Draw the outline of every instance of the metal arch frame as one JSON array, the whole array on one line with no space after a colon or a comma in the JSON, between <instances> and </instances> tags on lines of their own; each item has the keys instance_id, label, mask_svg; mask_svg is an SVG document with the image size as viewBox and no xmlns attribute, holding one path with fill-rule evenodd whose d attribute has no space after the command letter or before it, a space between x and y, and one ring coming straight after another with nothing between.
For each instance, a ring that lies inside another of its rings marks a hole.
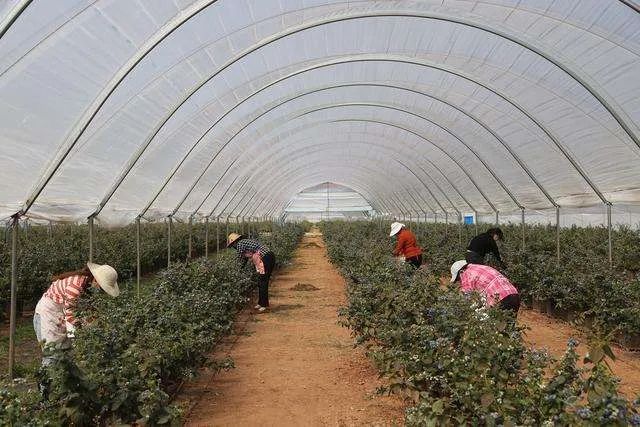
<instances>
[{"instance_id":1,"label":"metal arch frame","mask_svg":"<svg viewBox=\"0 0 640 427\"><path fill-rule=\"evenodd\" d=\"M196 87L187 97L183 103L197 90L218 74L246 56L276 41L309 29L340 22L361 19L387 17L399 17L429 19L455 23L480 30L510 41L540 56L563 71L570 77L577 82L599 102L619 124L640 149L640 140L621 116L625 112L620 112L586 81L587 76L583 77L560 61L553 58L537 47L515 35L464 18L454 17L439 13L391 12L369 12L353 13L348 16L325 18L296 26L275 34L249 47L224 64L209 78ZM173 19L163 27L164 31L157 32L155 37L149 39L145 46L138 51L105 87L72 130L67 141L73 140L62 149L62 154L47 170L44 175L44 179L40 179L35 189L28 198L17 215L23 215L28 211L51 179L102 107L124 79L142 60L148 54L168 36L190 19L205 9L216 0L207 0L204 4L193 8L191 12L186 14L178 19ZM584 177L603 202L609 204L607 200L586 175ZM580 167L575 163L576 168Z\"/></svg>"},{"instance_id":2,"label":"metal arch frame","mask_svg":"<svg viewBox=\"0 0 640 427\"><path fill-rule=\"evenodd\" d=\"M459 137L447 128L419 114L397 107L380 103L357 103L338 103L329 106L318 108L302 114L298 117L327 109L357 106L363 106L379 108L385 108L397 111L414 116L430 123L441 129L452 136L469 150L473 154L475 158L481 162L484 167L496 181L499 185L512 200L517 207L522 208L522 204L520 203L488 164L480 157L478 153Z\"/></svg>"},{"instance_id":3,"label":"metal arch frame","mask_svg":"<svg viewBox=\"0 0 640 427\"><path fill-rule=\"evenodd\" d=\"M213 128L238 107L251 98L261 92L287 79L309 71L338 64L342 64L345 62L332 60L327 63L317 65L293 72L281 78L267 84L258 90L250 94L218 118L195 142L166 178L160 188L140 212L140 216L143 216L159 196L189 156L197 146ZM175 213L188 197L190 192L196 187L200 179L206 174L208 169L222 152L232 141L241 132L263 116L274 110L282 105L306 95L308 93L303 93L291 98L288 98L264 111L250 121L233 134L233 136L226 141L215 154L203 171L196 179L186 194L174 210ZM109 191L107 199L103 199L100 206L103 206L113 194L122 181L121 180ZM151 137L147 139L142 151L150 144L152 139L158 132L154 132ZM135 163L143 153L139 152L134 162ZM96 215L101 210L96 210L92 215ZM132 169L128 168L126 174Z\"/></svg>"},{"instance_id":4,"label":"metal arch frame","mask_svg":"<svg viewBox=\"0 0 640 427\"><path fill-rule=\"evenodd\" d=\"M467 177L473 184L483 197L495 213L497 210L493 204L475 181L466 171L456 159L432 141L417 133L400 126L394 126L412 134L427 142L438 149L440 151L448 158L452 160L456 165ZM225 147L229 145L236 136L256 120L265 114L262 114L241 128L228 139L217 152L191 186L185 195L180 201L174 212L178 210L182 203L188 198L190 194L197 185L202 177L207 173L213 162ZM143 216L147 209L150 205L148 204L146 208L139 214ZM235 163L239 160L237 158L231 163ZM516 202L517 207L521 207L519 203ZM220 179L227 173L225 172ZM154 199L158 196L156 195Z\"/></svg>"},{"instance_id":5,"label":"metal arch frame","mask_svg":"<svg viewBox=\"0 0 640 427\"><path fill-rule=\"evenodd\" d=\"M251 215L255 214L266 201L268 203L263 210L270 215L274 209L281 207L288 206L291 202L291 197L279 199L273 198L269 195L264 195L260 201L249 200L243 207L240 212L249 211ZM373 196L377 193L371 191L367 186L360 183L348 186L352 188L362 196L375 209L379 210L371 200L372 197L380 197L378 196ZM287 186L287 192L295 193L301 191L310 186L310 184L298 185L292 182L291 185ZM324 176L324 173L319 172L315 172L308 177L313 176L314 182ZM295 188L295 190L289 190L289 188ZM229 215L234 214L231 211Z\"/></svg>"},{"instance_id":6,"label":"metal arch frame","mask_svg":"<svg viewBox=\"0 0 640 427\"><path fill-rule=\"evenodd\" d=\"M0 40L17 20L32 2L34 0L21 0L21 2L16 4L8 14L6 19L0 22Z\"/></svg>"},{"instance_id":7,"label":"metal arch frame","mask_svg":"<svg viewBox=\"0 0 640 427\"><path fill-rule=\"evenodd\" d=\"M307 169L307 164L297 165L297 163L295 168L286 170L279 176L273 179L281 179L285 181L289 181L289 177L293 174L294 175L301 170ZM348 166L341 163L336 163L335 159L324 159L324 162L321 162L322 164L332 161L331 167L336 170L346 169L353 173L353 170L348 168ZM383 185L381 188L388 192L390 196L394 196L392 187L385 186L385 181L382 181ZM363 169L373 173L372 175L375 176L377 171L360 165L359 169ZM404 206L404 209L408 209L400 199L396 197L396 206ZM313 173L325 176L327 172L319 171ZM414 201L418 207L419 211L425 213L417 201ZM400 185L401 188L409 194L411 194L404 185ZM371 178L366 175L363 179L364 181L371 180ZM277 189L273 194L279 194ZM386 199L382 198L378 201L381 202ZM262 188L269 186L267 185L263 185ZM378 209L375 204L373 208ZM385 208L388 212L391 209ZM399 212L403 212L401 207ZM363 157L367 160L370 160L366 157ZM345 185L350 186L350 184L346 184ZM302 187L303 189L308 187ZM286 202L287 198L284 199ZM292 182L296 181L291 180Z\"/></svg>"},{"instance_id":8,"label":"metal arch frame","mask_svg":"<svg viewBox=\"0 0 640 427\"><path fill-rule=\"evenodd\" d=\"M372 203L371 204L377 211L382 212L383 210L390 213L395 212L402 212L402 208L398 207L397 199L390 207L384 202L389 202L389 198L380 198L378 201L383 209L382 211ZM292 191L294 195L308 187L312 183L308 183L303 186L296 187L296 189ZM326 180L326 172L321 171L313 172L313 177L317 176L322 178ZM287 176L297 172L306 166L302 166L292 171L288 171L284 174ZM292 196L288 196L284 198L279 203L283 206L290 200ZM331 166L337 170L339 170L347 167L343 165L338 166ZM362 192L362 190L358 190L355 186L348 184L343 184L344 185L355 189L359 192ZM261 206L256 206L255 211ZM389 188L385 188L385 191L389 191ZM389 195L394 195L390 191ZM365 180L368 178L361 178ZM335 180L331 182L337 182ZM371 191L370 189L366 191ZM365 196L367 195L363 192ZM276 206L279 204L277 202Z\"/></svg>"},{"instance_id":9,"label":"metal arch frame","mask_svg":"<svg viewBox=\"0 0 640 427\"><path fill-rule=\"evenodd\" d=\"M245 178L243 183L237 191L235 195L231 197L227 203L224 207L218 214L218 216L223 215L225 211L231 202L237 195L240 189L246 185L247 183L253 176L249 176ZM230 185L225 192L225 193L218 201L213 209L209 215L210 216L214 215L216 210L221 203L228 192L232 187L232 185ZM384 205L383 199L385 198L381 198L375 202ZM374 203L375 198L371 198L369 202ZM297 167L296 172L302 168L298 168ZM270 179L269 183L273 180L274 179ZM375 194L375 192L371 192L371 194ZM386 186L381 187L386 189ZM354 188L356 187L351 186Z\"/></svg>"},{"instance_id":10,"label":"metal arch frame","mask_svg":"<svg viewBox=\"0 0 640 427\"><path fill-rule=\"evenodd\" d=\"M277 158L273 155L289 148L283 145L277 148L276 147L275 143L269 148L273 150L266 151L258 158L254 159L254 163L258 163L265 167L265 162L269 162L271 161L263 158ZM423 159L435 168L461 197L462 199L466 201L464 197L453 183L449 181L445 174L429 160L423 157ZM363 144L369 146L369 147L374 146L381 150L384 150L394 152L391 148L380 144L365 143L360 141L350 141L343 143L358 144ZM292 157L291 155L303 152L304 155L308 155L310 147L304 147L288 153L289 157L284 160L291 161L292 158L298 159L298 157ZM312 148L316 148L320 145L324 146L335 145L337 142L331 142L329 143L317 144ZM436 185L440 189L435 180L425 171L421 168L419 164L416 164ZM302 143L310 139L310 138L303 140L296 140L295 144ZM214 188L225 176L221 176L212 188ZM241 156L234 160L234 164L241 160ZM274 139L278 143L283 142L278 137ZM204 202L204 201L198 206L198 211ZM257 172L254 172L252 176L255 176ZM208 193L207 198L210 196L211 192ZM434 195L434 199L438 203L437 199ZM247 168L250 170L253 168L249 167ZM469 206L475 210L471 205ZM276 169L274 166L272 169Z\"/></svg>"},{"instance_id":11,"label":"metal arch frame","mask_svg":"<svg viewBox=\"0 0 640 427\"><path fill-rule=\"evenodd\" d=\"M247 215L254 216L264 201L268 200L268 196L264 196L258 203L251 203L251 201L244 206L240 212L240 213L247 212ZM282 199L282 201L277 201L271 200L270 204L266 206L265 211L269 213L274 209L277 209L281 206L290 206L292 199L288 199ZM372 202L368 199L364 191L369 191L368 189L362 190L357 190L350 186L344 185L350 188L366 201L372 208L378 212L383 212L378 208L376 208ZM305 189L310 187L308 183L305 188L298 187L290 192L298 194ZM316 174L314 174L304 178L309 179L313 176L315 181ZM287 209L283 207L282 209Z\"/></svg>"},{"instance_id":12,"label":"metal arch frame","mask_svg":"<svg viewBox=\"0 0 640 427\"><path fill-rule=\"evenodd\" d=\"M289 203L291 199L291 194L294 195L313 185L316 180L326 180L326 172L322 171L313 171L306 179L309 181L304 184L300 184L290 179L291 184L286 187L288 195L280 200L274 198L275 202L271 204L274 207L268 207L269 210L281 206L283 207ZM369 189L366 184L358 183L354 185L340 180L339 184L344 185L355 190L359 193L371 204L374 209L378 209L370 198L377 193L373 190ZM399 208L392 203L388 198L380 197L378 201L385 212L400 212ZM355 170L350 170L357 173L351 178L360 179L366 182L368 180L367 176L358 177L359 171ZM293 170L285 171L284 177L296 173L302 168L297 168ZM264 201L263 201L250 208L255 212L260 208ZM337 170L346 168L345 165L332 166ZM383 191L389 191L390 187L385 186ZM281 194L284 192L280 191L271 194ZM268 199L271 195L267 195L264 199ZM292 190L288 190L290 187Z\"/></svg>"},{"instance_id":13,"label":"metal arch frame","mask_svg":"<svg viewBox=\"0 0 640 427\"><path fill-rule=\"evenodd\" d=\"M296 164L288 163L294 168L281 168L282 173L278 175L272 175L268 181L261 182L257 188L261 193L265 191L269 194L269 190L262 191L263 189L274 188L274 195L279 194L277 188L279 187L275 184L280 183L279 179L287 181L295 182L291 176L305 169L309 169L306 164ZM374 172L370 175L366 175L361 179L365 182L377 181L375 171L367 166L361 164L356 168L349 169L352 173L355 171L364 170L368 172ZM381 188L384 192L379 194L383 196L392 191L392 187L384 181L378 181L376 188ZM252 177L247 177L244 182L242 187L237 189L235 193L220 212L224 212L233 199L238 196L243 186L247 184ZM379 203L383 205L385 198L381 197L377 200L369 196L368 200L372 203ZM346 169L348 167L339 163L335 163L334 168ZM348 183L346 185L359 191L363 191L362 190ZM377 193L374 191L368 191L372 195ZM368 161L372 160L366 157L361 157ZM324 177L327 172L322 172ZM324 159L325 163L330 159ZM320 175L321 171L316 172ZM357 184L362 187L362 184ZM399 184L403 187L405 185Z\"/></svg>"},{"instance_id":14,"label":"metal arch frame","mask_svg":"<svg viewBox=\"0 0 640 427\"><path fill-rule=\"evenodd\" d=\"M315 144L311 147L301 147L291 151L290 146L282 146L270 151L265 151L264 157L271 159L278 158L276 154L284 150L288 150L288 156L285 160L290 163L301 158L297 154L301 153L306 157L310 153L315 154L326 149L324 147L332 146L341 147L346 144L363 145L370 147L375 147L383 151L394 153L398 152L389 147L381 144L361 141L332 141L330 142L324 142L320 144ZM455 206L442 189L434 178L421 167L419 161L415 165L433 182L438 189L449 202L455 211L457 211ZM442 174L446 182L465 200L457 188L448 179L437 166L435 166L427 157L420 160L423 160L431 164L436 170ZM269 160L259 158L255 162L265 165L271 164ZM312 138L310 138L293 141L294 144L304 144ZM442 205L432 192L428 189L435 202L440 206ZM273 146L269 148L275 148L275 144ZM412 169L411 173L415 174ZM247 169L251 170L251 166ZM473 206L469 206L474 210ZM433 208L429 208L434 212Z\"/></svg>"},{"instance_id":15,"label":"metal arch frame","mask_svg":"<svg viewBox=\"0 0 640 427\"><path fill-rule=\"evenodd\" d=\"M261 182L259 186L257 187L260 193L264 193L264 189L272 188L276 189L279 182L278 179L284 179L291 176L293 174L297 173L302 169L309 167L305 164L298 164L288 163L295 166L292 170L281 168L283 173L279 175L274 174L267 181ZM224 212L232 201L235 198L239 195L243 187L248 184L253 176L249 176L245 180L240 188L236 189L235 193L220 212ZM372 181L375 177L375 170L361 164L359 164L357 168L350 170L365 170L369 172L373 172L371 176L367 176L365 181ZM385 181L379 181L378 186L386 191L392 190L392 187L385 185ZM360 156L360 158L367 161L371 161L369 157ZM341 168L345 168L347 166L337 163ZM379 201L384 200L381 197ZM375 192L371 192L371 194L375 194ZM327 162L329 159L325 159ZM381 182L384 185L380 185Z\"/></svg>"},{"instance_id":16,"label":"metal arch frame","mask_svg":"<svg viewBox=\"0 0 640 427\"><path fill-rule=\"evenodd\" d=\"M264 86L259 90L254 92L238 103L217 120L195 143L169 175L154 198L157 198L160 193L198 144L214 126L233 110L253 96L285 79L304 72L329 66L354 62L386 62L408 64L436 69L442 72L453 74L474 84L482 87L490 91L503 100L517 109L547 135L578 173L586 181L588 186L598 194L598 190L591 185L589 179L551 133L523 109L516 105L505 96L474 79L460 72L454 71L449 68L410 58L390 58L389 56L361 55L361 58L333 61L299 70ZM176 109L159 125L138 151L134 159L130 161L124 173L117 181L101 204L102 207L119 186L156 135L177 109ZM528 175L533 179L533 175L525 169ZM496 132L490 131L491 135L497 136ZM487 126L482 125L485 129L490 130ZM226 147L227 141L222 148ZM448 102L447 105L454 106Z\"/></svg>"}]
</instances>

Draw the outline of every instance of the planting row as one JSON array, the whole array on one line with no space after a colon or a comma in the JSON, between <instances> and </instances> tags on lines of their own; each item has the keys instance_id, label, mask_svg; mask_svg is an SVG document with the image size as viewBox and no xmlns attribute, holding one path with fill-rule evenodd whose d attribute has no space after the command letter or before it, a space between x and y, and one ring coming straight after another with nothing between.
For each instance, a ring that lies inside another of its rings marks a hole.
<instances>
[{"instance_id":1,"label":"planting row","mask_svg":"<svg viewBox=\"0 0 640 427\"><path fill-rule=\"evenodd\" d=\"M522 338L521 331L512 320L511 314L497 308L485 309L478 295L465 296L455 287L440 287L440 275L427 268L415 270L408 266L397 265L390 256L390 241L375 223L345 224L326 223L323 230L330 258L349 280L348 291L348 305L341 313L345 325L350 327L360 343L366 343L378 368L389 380L388 391L402 393L415 403L406 413L406 423L412 425L640 425L637 404L628 401L617 392L617 381L606 367L606 357L614 357L606 343L594 343L582 367L578 364L579 356L575 353L577 342L569 341L565 357L556 361L543 351L527 348ZM436 251L427 249L425 259L428 265L437 265L432 256Z\"/></svg>"},{"instance_id":2,"label":"planting row","mask_svg":"<svg viewBox=\"0 0 640 427\"><path fill-rule=\"evenodd\" d=\"M499 242L502 258L506 265L504 272L517 287L525 303L538 307L552 315L569 320L577 317L589 327L606 333L614 332L621 343L631 347L639 347L640 315L640 231L623 227L613 232L613 269L609 265L607 253L607 229L603 227L574 227L560 230L560 263L557 259L555 226L525 226L525 248L522 250L522 229L520 225L503 225L502 229L505 237L503 242ZM458 226L450 225L447 232L443 224L412 224L412 228L426 253L430 268L437 273L447 274L451 263L459 259L464 259L466 244L475 234L475 227L466 225L460 239ZM480 225L478 231L483 231L489 225ZM489 263L496 264L490 256Z\"/></svg>"},{"instance_id":3,"label":"planting row","mask_svg":"<svg viewBox=\"0 0 640 427\"><path fill-rule=\"evenodd\" d=\"M239 307L247 301L247 296L254 283L252 268L240 269L234 252L225 251L214 261L205 259L186 263L178 263L159 274L158 279L147 287L140 298L136 298L135 293L125 289L118 298L112 299L103 292L93 292L78 303L79 326L71 349L51 348L56 362L38 372L40 383L47 389L48 399L41 403L41 395L31 383L0 387L0 425L7 425L117 425L122 423L163 424L178 420L180 410L171 404L169 395L179 382L193 375L213 348L231 329L233 319ZM259 238L274 251L279 264L288 261L302 234L301 227L287 225ZM224 360L211 363L219 367L229 366L232 362Z\"/></svg>"},{"instance_id":4,"label":"planting row","mask_svg":"<svg viewBox=\"0 0 640 427\"><path fill-rule=\"evenodd\" d=\"M18 257L18 296L19 308L30 309L50 284L52 275L65 271L75 270L87 261L89 250L88 225L54 225L21 227L19 232ZM126 227L111 229L96 227L95 238L94 259L101 263L117 266L120 280L126 280L136 275L136 235L135 224ZM143 274L155 271L167 265L167 224L146 223L141 225L141 270ZM5 238L0 240L0 321L9 301L11 257L10 248L10 230L5 230ZM189 243L189 228L187 224L174 222L172 229L172 260L184 260L188 257ZM191 230L192 242L191 258L205 253L205 224L194 223ZM218 246L224 248L227 229L225 223L221 223L216 237L216 223L212 222L209 226L209 251L213 253ZM266 222L257 225L259 231L270 231L273 224ZM229 224L231 231L238 231L238 224ZM257 224L252 224L252 230L256 229Z\"/></svg>"}]
</instances>

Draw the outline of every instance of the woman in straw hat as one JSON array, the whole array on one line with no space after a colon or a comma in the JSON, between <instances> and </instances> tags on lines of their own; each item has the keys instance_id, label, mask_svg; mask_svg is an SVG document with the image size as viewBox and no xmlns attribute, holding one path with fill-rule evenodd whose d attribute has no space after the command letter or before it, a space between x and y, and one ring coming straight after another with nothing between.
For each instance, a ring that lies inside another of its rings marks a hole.
<instances>
[{"instance_id":1,"label":"woman in straw hat","mask_svg":"<svg viewBox=\"0 0 640 427\"><path fill-rule=\"evenodd\" d=\"M397 239L393 255L397 257L400 256L404 257L405 261L418 269L422 263L422 249L417 245L416 236L411 231L406 228L404 224L397 222L391 224L390 237L397 236Z\"/></svg>"},{"instance_id":2,"label":"woman in straw hat","mask_svg":"<svg viewBox=\"0 0 640 427\"><path fill-rule=\"evenodd\" d=\"M233 248L237 251L239 259L244 267L249 259L251 259L258 274L258 288L259 294L258 303L254 308L260 312L265 312L269 306L268 291L268 284L276 262L274 253L267 247L255 239L250 239L236 233L232 233L228 235L227 244L227 248Z\"/></svg>"},{"instance_id":3,"label":"woman in straw hat","mask_svg":"<svg viewBox=\"0 0 640 427\"><path fill-rule=\"evenodd\" d=\"M83 269L60 274L54 277L50 286L40 299L35 309L34 320L34 327L37 338L41 345L56 343L68 344L68 340L74 337L76 321L73 312L74 307L79 297L90 287L99 287L112 297L119 296L116 270L108 265L100 265L92 263L88 263ZM54 358L44 355L42 363L43 367L51 364Z\"/></svg>"}]
</instances>

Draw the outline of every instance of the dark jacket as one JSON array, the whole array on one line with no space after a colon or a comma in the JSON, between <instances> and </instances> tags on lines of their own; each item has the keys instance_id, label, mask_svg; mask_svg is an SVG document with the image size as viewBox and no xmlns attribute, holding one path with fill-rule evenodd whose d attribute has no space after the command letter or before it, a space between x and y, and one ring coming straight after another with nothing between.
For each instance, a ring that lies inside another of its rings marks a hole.
<instances>
[{"instance_id":1,"label":"dark jacket","mask_svg":"<svg viewBox=\"0 0 640 427\"><path fill-rule=\"evenodd\" d=\"M498 262L502 262L498 247L492 235L490 235L487 233L481 233L474 237L470 242L467 248L467 250L475 252L483 258L485 257L487 253L492 253Z\"/></svg>"}]
</instances>

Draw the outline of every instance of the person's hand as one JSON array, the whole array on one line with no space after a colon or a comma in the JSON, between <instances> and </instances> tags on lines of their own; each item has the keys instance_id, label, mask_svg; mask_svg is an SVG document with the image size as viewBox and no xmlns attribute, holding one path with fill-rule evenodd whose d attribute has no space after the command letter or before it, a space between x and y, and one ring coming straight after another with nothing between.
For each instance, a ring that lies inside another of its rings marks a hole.
<instances>
[{"instance_id":1,"label":"person's hand","mask_svg":"<svg viewBox=\"0 0 640 427\"><path fill-rule=\"evenodd\" d=\"M65 322L66 332L67 338L75 338L75 329L76 329L74 325L68 322Z\"/></svg>"}]
</instances>

